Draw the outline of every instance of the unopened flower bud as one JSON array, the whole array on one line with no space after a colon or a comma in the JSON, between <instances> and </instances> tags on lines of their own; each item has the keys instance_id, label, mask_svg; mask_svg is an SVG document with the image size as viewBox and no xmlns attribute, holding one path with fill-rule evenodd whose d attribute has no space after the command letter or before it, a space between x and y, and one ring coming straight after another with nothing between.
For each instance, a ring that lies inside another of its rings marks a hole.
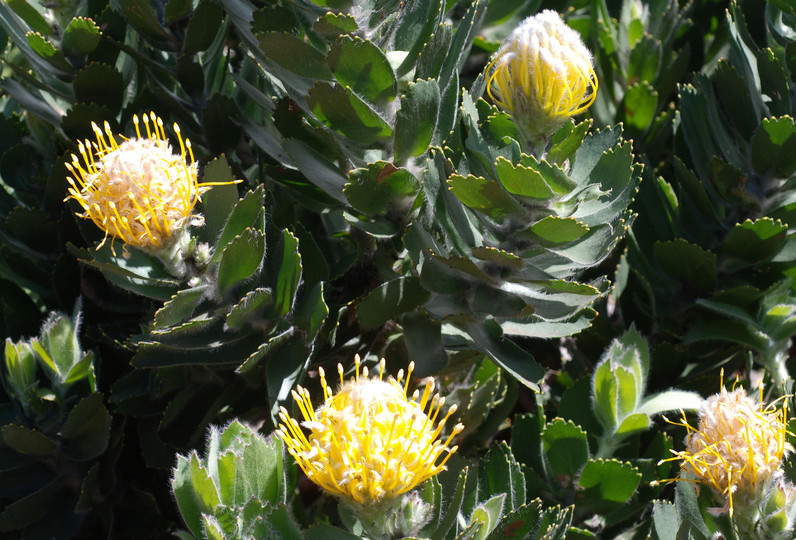
<instances>
[{"instance_id":1,"label":"unopened flower bud","mask_svg":"<svg viewBox=\"0 0 796 540\"><path fill-rule=\"evenodd\" d=\"M526 140L521 142L535 147L546 142L552 134L571 117L584 111L594 102L598 84L592 65L592 57L578 33L566 25L556 11L546 10L524 20L510 35L498 51L486 70L487 92L498 106L510 114Z\"/></svg>"}]
</instances>

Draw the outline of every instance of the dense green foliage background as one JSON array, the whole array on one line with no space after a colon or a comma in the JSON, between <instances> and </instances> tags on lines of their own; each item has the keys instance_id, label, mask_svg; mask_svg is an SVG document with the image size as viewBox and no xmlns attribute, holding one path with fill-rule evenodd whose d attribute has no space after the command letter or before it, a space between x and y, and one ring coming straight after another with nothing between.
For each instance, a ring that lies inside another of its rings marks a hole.
<instances>
[{"instance_id":1,"label":"dense green foliage background","mask_svg":"<svg viewBox=\"0 0 796 540\"><path fill-rule=\"evenodd\" d=\"M793 118L796 59L796 4L789 0L615 0L293 0L96 0L39 2L6 0L0 4L0 331L7 339L0 402L0 534L10 537L158 538L186 528L201 537L200 510L181 514L170 486L178 455L197 450L197 468L215 459L203 449L209 428L240 419L268 437L280 405L291 407L290 391L298 382L318 393L317 367L351 366L356 352L371 364L384 356L392 374L414 360L417 377L434 375L465 428L448 471L421 492L441 513L425 536L497 538L516 527L529 537L676 538L734 534L730 521L707 514L711 493L682 489L650 483L678 475L671 463L657 464L686 434L659 419L662 411L699 407L694 395L717 392L721 368L747 385L763 379L770 398L791 392L789 362L795 325L796 123ZM206 222L191 233L213 253L191 276L172 276L157 259L138 249L94 249L103 235L67 201L67 163L95 121L130 136L132 116L153 111L192 140L203 182L243 181L209 190L199 208ZM486 97L483 70L489 58L520 20L546 7L560 12L591 48L600 87L595 105L554 134L544 159L528 156L513 121ZM335 503L301 480L273 444L256 440L285 485L258 495L257 515L272 528L252 531L223 518L241 510L241 499L223 499L215 517L221 537L266 536L352 538ZM208 445L244 455L216 428ZM258 468L246 460L241 476Z\"/></svg>"}]
</instances>

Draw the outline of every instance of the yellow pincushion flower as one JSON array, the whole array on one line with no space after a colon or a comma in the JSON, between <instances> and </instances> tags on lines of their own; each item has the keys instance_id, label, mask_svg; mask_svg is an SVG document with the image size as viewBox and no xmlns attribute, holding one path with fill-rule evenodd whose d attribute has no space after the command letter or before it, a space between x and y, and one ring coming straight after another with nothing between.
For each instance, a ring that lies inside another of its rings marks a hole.
<instances>
[{"instance_id":1,"label":"yellow pincushion flower","mask_svg":"<svg viewBox=\"0 0 796 540\"><path fill-rule=\"evenodd\" d=\"M697 428L691 427L683 413L682 422L669 422L686 427L688 432L685 451L673 452L674 457L663 461L682 460L680 479L709 486L725 505L717 513L729 510L731 517L737 504L746 505L758 499L765 484L781 466L784 456L794 448L786 441L787 429L787 398L779 398L783 405L778 409L775 402L766 406L748 396L742 387L728 392L723 386L721 392L708 398L700 408Z\"/></svg>"},{"instance_id":2,"label":"yellow pincushion flower","mask_svg":"<svg viewBox=\"0 0 796 540\"><path fill-rule=\"evenodd\" d=\"M511 115L528 142L544 141L571 117L584 111L593 104L598 86L597 78L592 66L592 57L578 33L564 23L559 14L551 10L546 10L524 20L508 37L486 69L487 92L496 104Z\"/></svg>"},{"instance_id":3,"label":"yellow pincushion flower","mask_svg":"<svg viewBox=\"0 0 796 540\"><path fill-rule=\"evenodd\" d=\"M445 463L458 447L449 447L453 437L464 428L460 423L456 425L443 444L438 438L445 423L457 408L453 405L437 424L437 419L445 401L436 394L432 397L435 382L429 377L421 397L417 390L410 400L407 396L408 383L413 367L410 363L406 383L402 385L403 369L396 379L383 380L385 360L380 363L379 378L369 378L366 366L359 375L360 359L355 357L356 375L349 382L344 381L342 365L338 365L341 387L335 395L327 385L323 370L319 369L325 402L314 411L308 390L300 386L292 393L304 418L303 426L311 431L307 437L298 422L289 416L287 410L281 407L279 416L282 422L277 433L308 477L328 492L356 505L367 506L395 498L445 469ZM445 457L437 463L443 452Z\"/></svg>"},{"instance_id":4,"label":"yellow pincushion flower","mask_svg":"<svg viewBox=\"0 0 796 540\"><path fill-rule=\"evenodd\" d=\"M66 165L73 177L68 177L70 198L77 200L85 211L80 216L92 220L105 234L102 244L110 237L146 250L155 251L169 245L194 217L192 211L201 193L214 184L198 184L197 169L190 141L182 138L179 126L175 123L173 128L180 145L180 154L173 152L166 136L162 119L152 113L142 116L146 134L142 137L137 114L133 119L137 137L128 139L120 135L121 142L117 141L108 123L104 123L104 133L96 124L91 123L97 140L77 141L82 161L73 153L71 162Z\"/></svg>"}]
</instances>

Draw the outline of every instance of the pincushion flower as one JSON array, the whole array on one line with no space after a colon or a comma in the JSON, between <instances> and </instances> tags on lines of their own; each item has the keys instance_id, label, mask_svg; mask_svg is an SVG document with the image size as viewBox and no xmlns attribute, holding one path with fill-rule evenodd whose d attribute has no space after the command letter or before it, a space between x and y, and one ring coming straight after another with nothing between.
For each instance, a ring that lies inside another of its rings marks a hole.
<instances>
[{"instance_id":1,"label":"pincushion flower","mask_svg":"<svg viewBox=\"0 0 796 540\"><path fill-rule=\"evenodd\" d=\"M180 146L180 153L174 153L168 141L162 119L152 113L142 116L145 132L142 137L138 115L133 117L136 136L128 139L121 135L115 137L107 121L104 125L104 133L95 122L91 124L97 140L78 141L80 157L72 153L72 161L66 165L73 176L69 177L69 197L78 201L84 211L79 216L92 220L105 234L100 248L109 237L148 251L158 251L169 247L189 223L202 220L191 213L201 195L212 183L199 184L197 177L197 168L190 141L182 137L179 126L175 123L173 128Z\"/></svg>"},{"instance_id":2,"label":"pincushion flower","mask_svg":"<svg viewBox=\"0 0 796 540\"><path fill-rule=\"evenodd\" d=\"M683 414L682 422L669 422L687 427L686 450L675 452L673 457L663 461L678 460L682 462L680 480L690 481L698 485L707 485L725 505L714 512L719 513L729 510L731 517L738 506L745 507L759 500L767 484L780 469L783 459L794 448L786 441L787 429L787 406L785 398L779 398L783 405L777 409L776 402L764 405L750 397L742 387L729 391L722 387L721 392L706 399L699 411L699 420L697 428L692 427Z\"/></svg>"},{"instance_id":3,"label":"pincushion flower","mask_svg":"<svg viewBox=\"0 0 796 540\"><path fill-rule=\"evenodd\" d=\"M332 393L326 381L324 371L319 369L324 396L324 403L314 411L308 390L300 386L292 393L304 419L302 424L290 417L286 409L281 408L279 416L282 423L277 433L308 477L328 492L355 506L363 507L394 499L445 469L445 463L458 447L449 447L453 437L464 428L458 423L444 442L439 437L446 422L457 408L453 405L438 422L445 399L433 394L435 381L429 377L421 396L418 390L408 399L407 392L413 364L409 366L406 382L402 384L403 369L396 379L383 380L385 362L381 360L379 377L369 378L366 366L360 371L360 359L355 357L356 374L350 381L344 381L342 365L338 365L341 386L337 393ZM306 436L301 425L311 432Z\"/></svg>"},{"instance_id":4,"label":"pincushion flower","mask_svg":"<svg viewBox=\"0 0 796 540\"><path fill-rule=\"evenodd\" d=\"M543 143L562 125L571 117L585 111L595 100L598 83L592 64L592 56L577 32L565 24L557 12L550 10L544 10L538 14L527 18L510 34L486 69L487 92L496 104L511 115L527 142L533 145Z\"/></svg>"}]
</instances>

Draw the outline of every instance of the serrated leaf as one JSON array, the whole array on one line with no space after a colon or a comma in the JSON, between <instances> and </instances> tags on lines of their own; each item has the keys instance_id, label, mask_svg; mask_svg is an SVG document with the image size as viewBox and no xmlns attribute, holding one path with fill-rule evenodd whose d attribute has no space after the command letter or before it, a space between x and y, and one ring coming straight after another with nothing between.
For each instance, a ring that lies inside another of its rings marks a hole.
<instances>
[{"instance_id":1,"label":"serrated leaf","mask_svg":"<svg viewBox=\"0 0 796 540\"><path fill-rule=\"evenodd\" d=\"M716 250L726 254L746 261L750 264L759 264L776 256L787 240L788 226L780 221L769 218L762 218L755 221L748 219L741 223L736 223Z\"/></svg>"},{"instance_id":2,"label":"serrated leaf","mask_svg":"<svg viewBox=\"0 0 796 540\"><path fill-rule=\"evenodd\" d=\"M203 203L205 218L205 230L208 241L215 243L216 250L222 249L226 246L217 241L239 199L237 189L233 182L235 178L224 154L222 154L213 160L204 167L202 182L223 184L213 186L208 192L203 195ZM227 242L243 232L242 228L239 232L230 231ZM220 255L214 255L214 261L220 260Z\"/></svg>"},{"instance_id":3,"label":"serrated leaf","mask_svg":"<svg viewBox=\"0 0 796 540\"><path fill-rule=\"evenodd\" d=\"M66 54L78 54L87 55L93 53L101 41L101 32L99 28L92 19L85 17L75 17L70 22L64 32L62 43L62 48Z\"/></svg>"},{"instance_id":4,"label":"serrated leaf","mask_svg":"<svg viewBox=\"0 0 796 540\"><path fill-rule=\"evenodd\" d=\"M239 329L248 321L253 321L260 317L262 312L265 308L273 303L273 296L269 288L258 288L254 290L247 292L245 296L236 304L232 307L226 317L226 324L231 329Z\"/></svg>"},{"instance_id":5,"label":"serrated leaf","mask_svg":"<svg viewBox=\"0 0 796 540\"><path fill-rule=\"evenodd\" d=\"M78 461L86 461L97 457L103 453L107 447L110 433L111 417L104 404L102 393L93 393L77 403L70 413L62 431L62 435L66 442L63 452L66 456Z\"/></svg>"},{"instance_id":6,"label":"serrated leaf","mask_svg":"<svg viewBox=\"0 0 796 540\"><path fill-rule=\"evenodd\" d=\"M223 22L224 14L222 7L214 2L206 0L201 0L195 9L188 25L182 51L187 55L192 55L208 49L212 44Z\"/></svg>"},{"instance_id":7,"label":"serrated leaf","mask_svg":"<svg viewBox=\"0 0 796 540\"><path fill-rule=\"evenodd\" d=\"M656 242L653 246L653 252L660 268L672 277L686 281L698 286L703 290L711 291L714 287L717 277L717 262L715 254L683 239L677 239L672 241Z\"/></svg>"},{"instance_id":8,"label":"serrated leaf","mask_svg":"<svg viewBox=\"0 0 796 540\"><path fill-rule=\"evenodd\" d=\"M257 36L262 51L268 59L285 69L300 76L314 80L333 80L333 75L326 62L324 54L298 38L290 34L275 32L269 32Z\"/></svg>"},{"instance_id":9,"label":"serrated leaf","mask_svg":"<svg viewBox=\"0 0 796 540\"><path fill-rule=\"evenodd\" d=\"M629 463L624 463L614 460L589 460L581 472L578 482L578 487L581 491L576 494L576 499L583 504L587 504L596 511L607 511L614 509L628 501L635 492L641 479L641 475L636 468Z\"/></svg>"},{"instance_id":10,"label":"serrated leaf","mask_svg":"<svg viewBox=\"0 0 796 540\"><path fill-rule=\"evenodd\" d=\"M24 21L29 25L32 30L44 35L52 35L52 30L44 17L32 6L25 0L6 0L9 7Z\"/></svg>"},{"instance_id":11,"label":"serrated leaf","mask_svg":"<svg viewBox=\"0 0 796 540\"><path fill-rule=\"evenodd\" d=\"M355 19L352 15L344 13L338 13L329 12L317 18L313 24L313 31L318 33L331 40L335 39L341 34L346 34L354 32L359 29Z\"/></svg>"},{"instance_id":12,"label":"serrated leaf","mask_svg":"<svg viewBox=\"0 0 796 540\"><path fill-rule=\"evenodd\" d=\"M246 228L256 228L258 218L263 211L264 197L264 189L261 183L254 191L250 191L241 198L228 214L219 235L215 235L218 239L215 245L215 251L210 262L218 262L221 258L223 248L237 236L243 233Z\"/></svg>"},{"instance_id":13,"label":"serrated leaf","mask_svg":"<svg viewBox=\"0 0 796 540\"><path fill-rule=\"evenodd\" d=\"M371 42L355 36L341 35L332 45L326 57L326 61L338 82L344 87L348 87L355 93L371 103L381 103L393 100L396 96L397 86L395 75L391 66L381 49Z\"/></svg>"},{"instance_id":14,"label":"serrated leaf","mask_svg":"<svg viewBox=\"0 0 796 540\"><path fill-rule=\"evenodd\" d=\"M344 194L353 207L367 214L376 215L383 215L392 210L398 210L409 207L414 197L420 189L420 184L415 176L405 169L396 167L391 163L383 161L368 163L366 168L353 169L349 174L349 182L344 189Z\"/></svg>"},{"instance_id":15,"label":"serrated leaf","mask_svg":"<svg viewBox=\"0 0 796 540\"><path fill-rule=\"evenodd\" d=\"M323 296L324 286L323 282L318 282L310 289L303 294L297 304L295 315L295 324L307 332L307 339L312 340L317 334L329 313L329 309L324 300Z\"/></svg>"},{"instance_id":16,"label":"serrated leaf","mask_svg":"<svg viewBox=\"0 0 796 540\"><path fill-rule=\"evenodd\" d=\"M448 179L448 183L453 194L464 204L469 207L482 212L495 219L501 219L509 215L521 215L526 212L521 205L516 201L497 183L471 174L466 177L455 174Z\"/></svg>"},{"instance_id":17,"label":"serrated leaf","mask_svg":"<svg viewBox=\"0 0 796 540\"><path fill-rule=\"evenodd\" d=\"M551 139L550 148L547 153L546 158L550 163L561 165L567 160L571 158L581 145L591 123L590 119L576 124L571 120L556 132Z\"/></svg>"},{"instance_id":18,"label":"serrated leaf","mask_svg":"<svg viewBox=\"0 0 796 540\"><path fill-rule=\"evenodd\" d=\"M203 284L196 287L179 291L155 313L154 322L157 327L162 328L173 326L182 322L191 315L209 289L209 285Z\"/></svg>"},{"instance_id":19,"label":"serrated leaf","mask_svg":"<svg viewBox=\"0 0 796 540\"><path fill-rule=\"evenodd\" d=\"M645 82L641 82L632 85L627 88L624 98L625 116L625 121L630 125L643 132L648 128L654 119L658 100L658 93L651 85Z\"/></svg>"},{"instance_id":20,"label":"serrated leaf","mask_svg":"<svg viewBox=\"0 0 796 540\"><path fill-rule=\"evenodd\" d=\"M173 39L167 30L159 23L154 11L147 0L119 0L119 5L125 19L146 38L161 46L167 46L172 50L177 49Z\"/></svg>"},{"instance_id":21,"label":"serrated leaf","mask_svg":"<svg viewBox=\"0 0 796 540\"><path fill-rule=\"evenodd\" d=\"M567 488L573 481L576 475L589 458L589 451L586 433L572 422L557 418L547 424L541 436L546 458L552 471L555 475L555 479L562 487Z\"/></svg>"},{"instance_id":22,"label":"serrated leaf","mask_svg":"<svg viewBox=\"0 0 796 540\"><path fill-rule=\"evenodd\" d=\"M54 67L59 70L67 73L72 71L72 67L63 55L63 53L55 48L49 40L37 32L29 32L26 36L28 44L32 50Z\"/></svg>"},{"instance_id":23,"label":"serrated leaf","mask_svg":"<svg viewBox=\"0 0 796 540\"><path fill-rule=\"evenodd\" d=\"M75 74L73 85L76 98L83 102L91 102L106 106L110 111L115 112L120 110L122 104L124 89L124 84L121 73L110 65L93 62Z\"/></svg>"},{"instance_id":24,"label":"serrated leaf","mask_svg":"<svg viewBox=\"0 0 796 540\"><path fill-rule=\"evenodd\" d=\"M555 216L547 216L535 223L524 232L522 234L532 233L533 237L537 238L547 245L552 246L567 244L574 242L590 231L589 227L573 218L566 218Z\"/></svg>"},{"instance_id":25,"label":"serrated leaf","mask_svg":"<svg viewBox=\"0 0 796 540\"><path fill-rule=\"evenodd\" d=\"M217 281L220 293L223 297L240 283L250 278L261 266L265 253L265 235L259 231L247 228L241 235L235 237L224 249L219 265Z\"/></svg>"},{"instance_id":26,"label":"serrated leaf","mask_svg":"<svg viewBox=\"0 0 796 540\"><path fill-rule=\"evenodd\" d=\"M427 151L436 130L441 98L439 87L435 80L419 80L408 83L406 90L401 96L401 105L396 117L394 147L395 161L401 163L408 158L420 155Z\"/></svg>"},{"instance_id":27,"label":"serrated leaf","mask_svg":"<svg viewBox=\"0 0 796 540\"><path fill-rule=\"evenodd\" d=\"M430 294L421 284L419 278L411 277L402 277L386 282L366 295L357 306L356 311L361 325L365 328L377 328L398 315L414 309L428 300Z\"/></svg>"},{"instance_id":28,"label":"serrated leaf","mask_svg":"<svg viewBox=\"0 0 796 540\"><path fill-rule=\"evenodd\" d=\"M424 46L431 37L444 12L444 0L438 0L425 1L421 0L411 0L403 3L401 7L401 16L397 19L394 29L394 44L395 50L407 52L406 56L397 70L399 76L405 75L416 65L416 61Z\"/></svg>"},{"instance_id":29,"label":"serrated leaf","mask_svg":"<svg viewBox=\"0 0 796 540\"><path fill-rule=\"evenodd\" d=\"M57 444L42 432L19 425L13 424L6 424L0 431L4 443L17 452L22 454L39 455L44 455L52 453L57 449Z\"/></svg>"},{"instance_id":30,"label":"serrated leaf","mask_svg":"<svg viewBox=\"0 0 796 540\"><path fill-rule=\"evenodd\" d=\"M384 117L361 98L349 87L345 87L324 82L319 82L309 91L307 102L313 113L317 118L331 129L340 134L367 145L373 144L387 139L392 136L393 130Z\"/></svg>"},{"instance_id":31,"label":"serrated leaf","mask_svg":"<svg viewBox=\"0 0 796 540\"><path fill-rule=\"evenodd\" d=\"M291 232L283 230L281 240L281 246L269 259L268 264L274 274L273 281L274 306L267 316L275 318L282 317L288 314L293 307L301 275L302 267L301 256L298 246L298 240Z\"/></svg>"},{"instance_id":32,"label":"serrated leaf","mask_svg":"<svg viewBox=\"0 0 796 540\"><path fill-rule=\"evenodd\" d=\"M471 538L480 540L484 540L496 526L501 516L506 495L507 494L503 493L492 497L485 502L478 505L474 510L470 519L470 527L477 525L476 529L471 536L461 535L457 538Z\"/></svg>"}]
</instances>

